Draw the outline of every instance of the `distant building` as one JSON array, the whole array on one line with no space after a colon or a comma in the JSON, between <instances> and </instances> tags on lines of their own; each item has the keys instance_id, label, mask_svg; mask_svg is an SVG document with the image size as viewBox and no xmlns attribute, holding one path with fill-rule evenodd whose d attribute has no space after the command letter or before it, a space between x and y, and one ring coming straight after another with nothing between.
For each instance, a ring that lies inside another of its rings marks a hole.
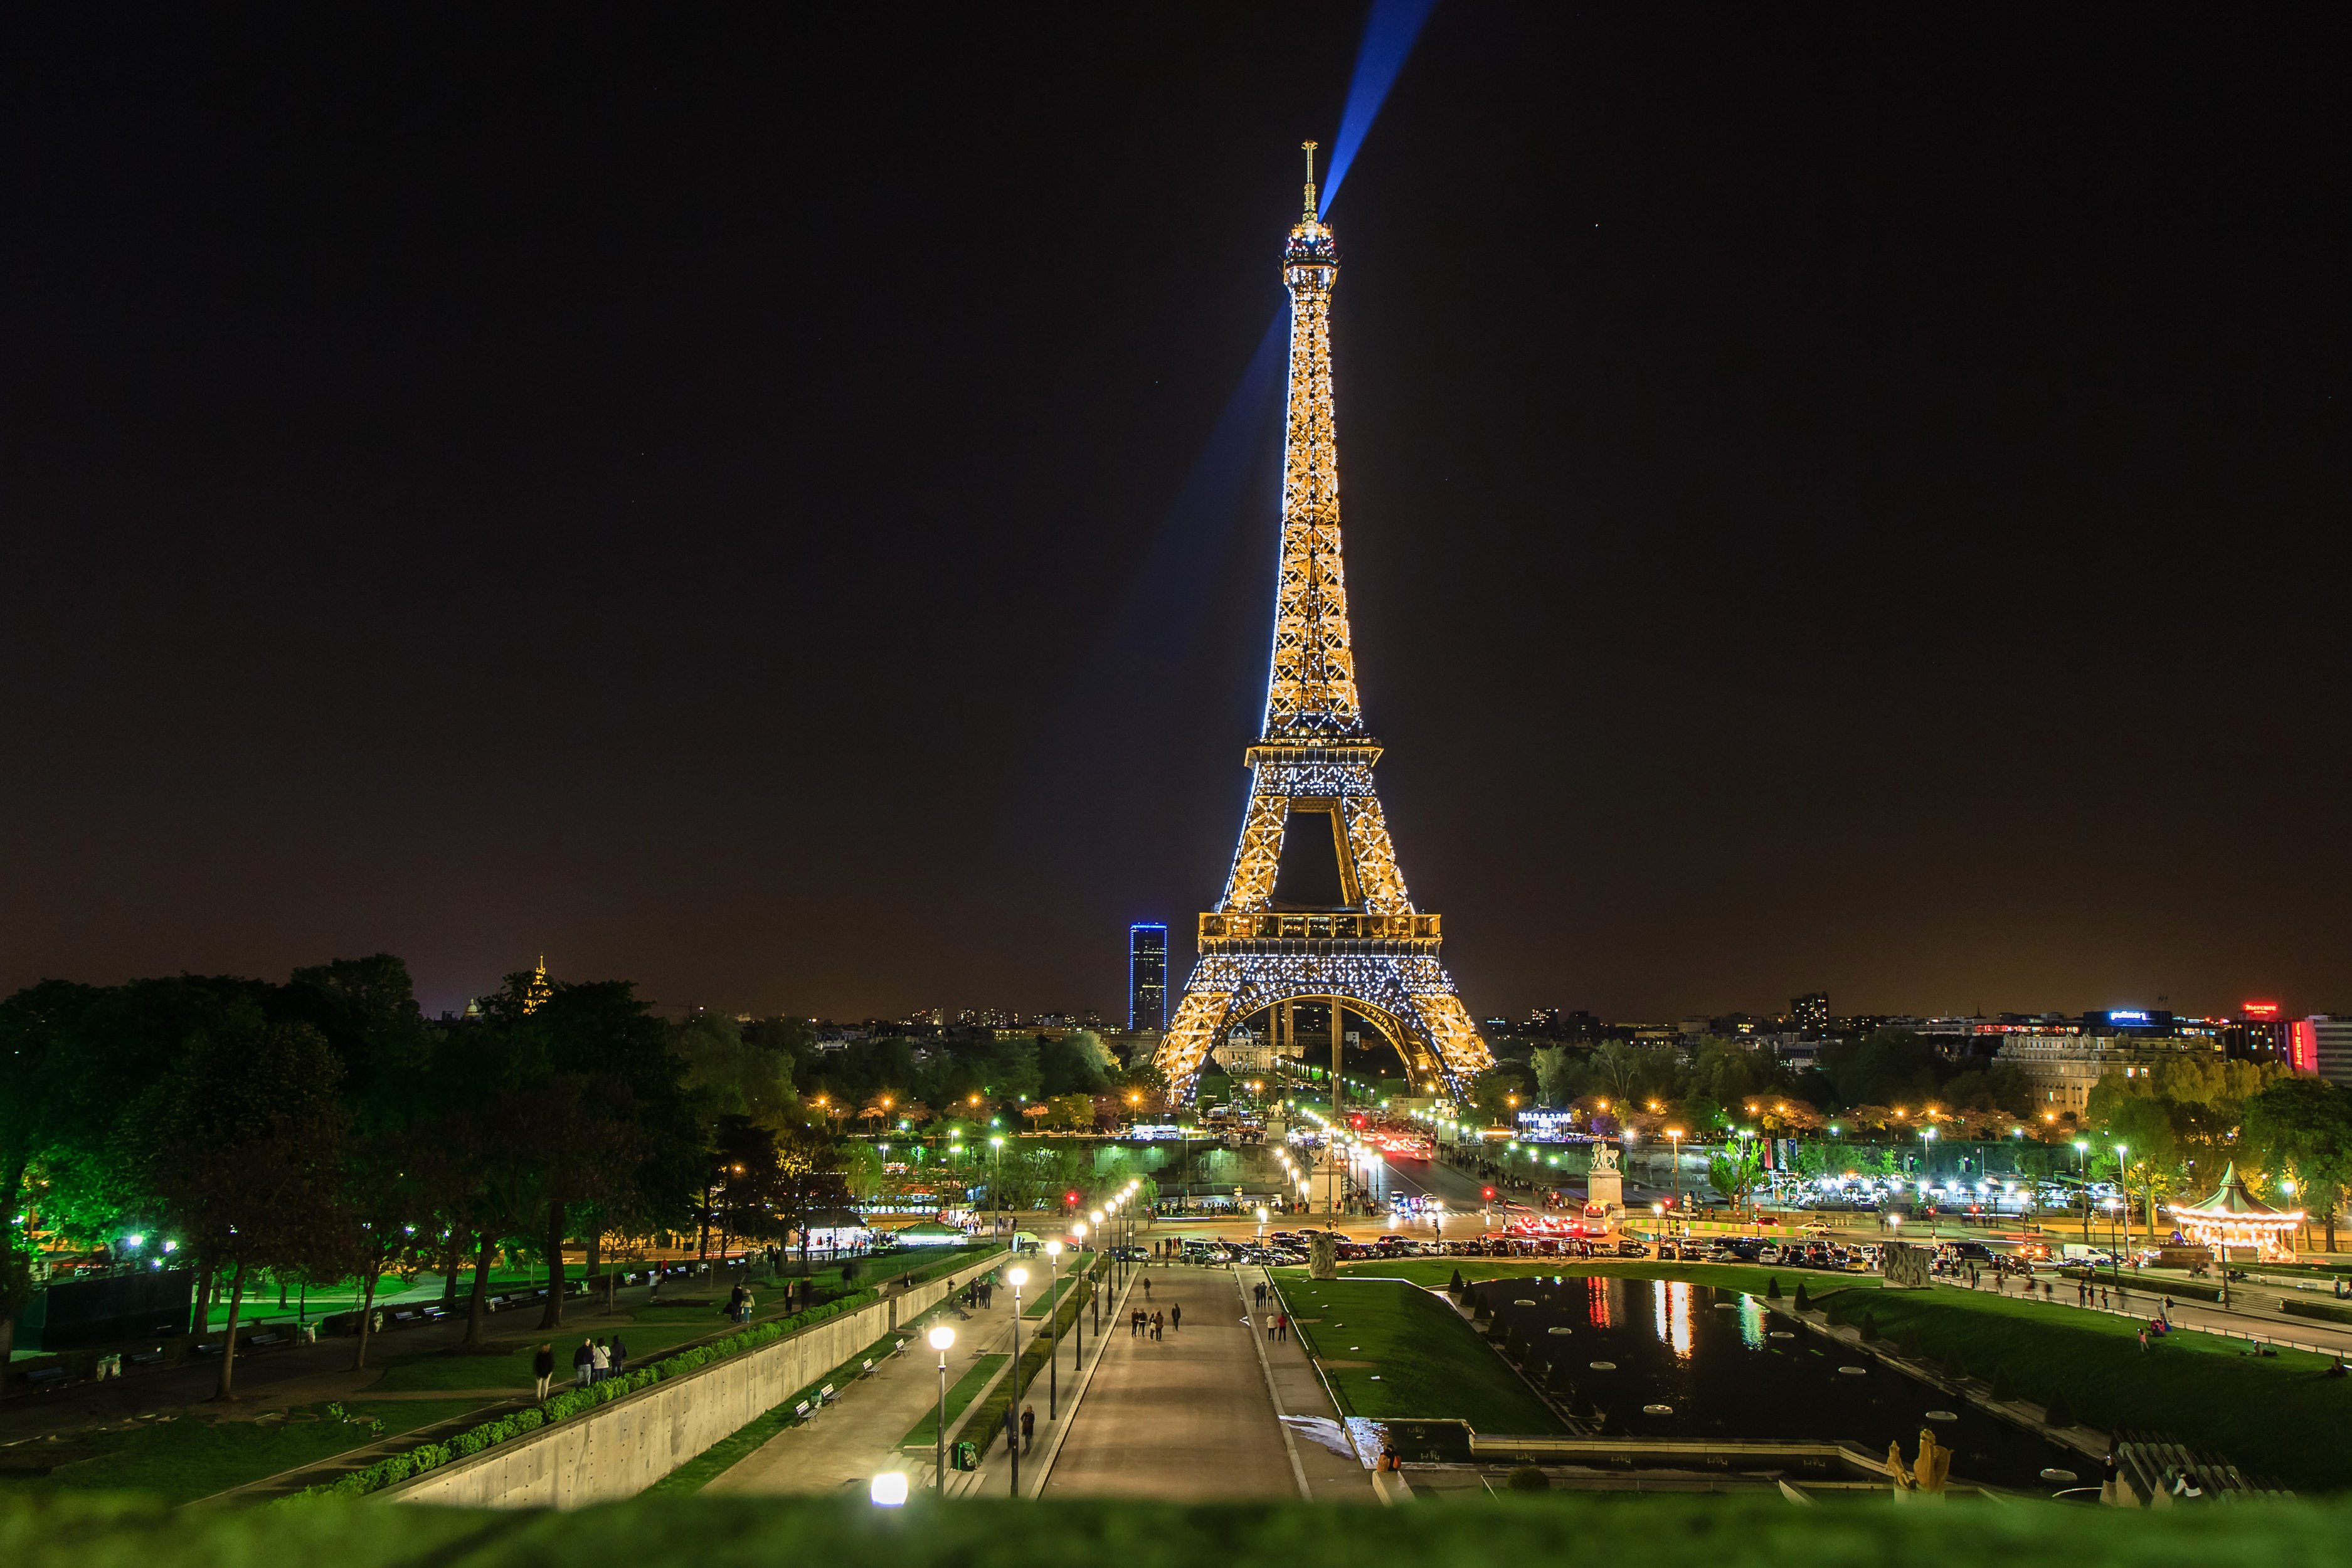
<instances>
[{"instance_id":1,"label":"distant building","mask_svg":"<svg viewBox=\"0 0 2352 1568\"><path fill-rule=\"evenodd\" d=\"M2032 1087L2039 1110L2080 1114L2086 1107L2089 1094L2107 1070L2120 1069L2131 1075L2189 1057L2217 1054L2221 1042L2210 1038L2083 1033L2061 1034L2024 1033L2003 1036L1996 1060L2017 1069ZM2347 1067L2352 1067L2352 1053L2347 1053Z\"/></svg>"},{"instance_id":2,"label":"distant building","mask_svg":"<svg viewBox=\"0 0 2352 1568\"><path fill-rule=\"evenodd\" d=\"M2339 1087L2352 1087L2352 1015L2315 1015L2294 1022L2290 1031L2291 1065L2296 1072L2314 1074Z\"/></svg>"},{"instance_id":3,"label":"distant building","mask_svg":"<svg viewBox=\"0 0 2352 1568\"><path fill-rule=\"evenodd\" d=\"M1829 1027L1831 1017L1829 1000L1826 992L1814 992L1793 997L1790 1003L1790 1019L1799 1030L1824 1030Z\"/></svg>"},{"instance_id":4,"label":"distant building","mask_svg":"<svg viewBox=\"0 0 2352 1568\"><path fill-rule=\"evenodd\" d=\"M1161 923L1138 922L1129 927L1128 1028L1130 1032L1144 1029L1165 1031L1167 1025L1167 978L1168 927Z\"/></svg>"},{"instance_id":5,"label":"distant building","mask_svg":"<svg viewBox=\"0 0 2352 1568\"><path fill-rule=\"evenodd\" d=\"M2224 1021L2222 1034L2226 1053L2233 1059L2262 1063L2266 1062L2291 1063L2290 1037L2294 1022L2284 1017L2280 1004L2271 1001L2248 1001L2242 1004L2238 1016Z\"/></svg>"}]
</instances>

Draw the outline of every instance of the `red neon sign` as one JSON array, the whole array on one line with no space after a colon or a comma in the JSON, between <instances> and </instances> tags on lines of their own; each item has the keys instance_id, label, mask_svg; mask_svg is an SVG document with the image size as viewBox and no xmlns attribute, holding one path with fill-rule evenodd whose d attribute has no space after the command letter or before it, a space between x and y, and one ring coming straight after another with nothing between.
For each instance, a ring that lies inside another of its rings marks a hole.
<instances>
[{"instance_id":1,"label":"red neon sign","mask_svg":"<svg viewBox=\"0 0 2352 1568\"><path fill-rule=\"evenodd\" d=\"M2242 1015L2249 1020L2269 1020L2277 1018L2281 1013L2280 1004L2273 1001L2246 1001L2242 1004Z\"/></svg>"},{"instance_id":2,"label":"red neon sign","mask_svg":"<svg viewBox=\"0 0 2352 1568\"><path fill-rule=\"evenodd\" d=\"M2297 1073L2317 1073L2315 1029L2308 1019L2293 1021L2290 1026L2289 1054L2291 1070Z\"/></svg>"}]
</instances>

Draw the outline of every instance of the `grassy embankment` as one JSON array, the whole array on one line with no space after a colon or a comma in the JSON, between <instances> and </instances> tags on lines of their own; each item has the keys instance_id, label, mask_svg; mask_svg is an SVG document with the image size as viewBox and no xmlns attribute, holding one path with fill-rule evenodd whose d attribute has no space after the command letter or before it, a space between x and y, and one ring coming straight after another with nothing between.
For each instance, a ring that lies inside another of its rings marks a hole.
<instances>
[{"instance_id":1,"label":"grassy embankment","mask_svg":"<svg viewBox=\"0 0 2352 1568\"><path fill-rule=\"evenodd\" d=\"M1791 1299L1800 1280L1833 1321L1857 1325L1865 1310L1906 1355L1928 1358L1949 1370L1991 1382L1998 1375L2014 1397L2045 1407L2062 1394L2078 1422L2110 1434L2120 1428L2165 1433L2191 1447L2218 1451L2241 1468L2304 1491L2352 1489L2352 1455L2337 1436L2352 1415L2352 1378L2328 1378L2330 1358L2293 1351L2254 1358L2243 1341L2179 1330L2140 1350L2136 1320L1944 1285L1923 1290L1884 1290L1877 1279L1748 1266L1631 1260L1495 1260L1465 1258L1394 1260L1351 1265L1349 1272L1393 1275L1441 1289L1458 1268L1465 1279L1589 1275L1682 1279L1759 1295L1774 1277Z\"/></svg>"},{"instance_id":2,"label":"grassy embankment","mask_svg":"<svg viewBox=\"0 0 2352 1568\"><path fill-rule=\"evenodd\" d=\"M1276 1270L1277 1281L1297 1337L1318 1361L1344 1414L1371 1418L1459 1418L1479 1432L1525 1434L1558 1432L1562 1426L1551 1411L1446 1302L1410 1284L1371 1278L1315 1281L1297 1269Z\"/></svg>"},{"instance_id":3,"label":"grassy embankment","mask_svg":"<svg viewBox=\"0 0 2352 1568\"><path fill-rule=\"evenodd\" d=\"M951 1432L959 1416L1010 1358L1008 1354L992 1352L977 1357L973 1364L949 1389L946 1399L946 1422ZM900 1447L936 1448L940 1413L935 1406L901 1440Z\"/></svg>"},{"instance_id":4,"label":"grassy embankment","mask_svg":"<svg viewBox=\"0 0 2352 1568\"><path fill-rule=\"evenodd\" d=\"M868 1345L801 1390L684 1464L648 1488L648 1494L694 1493L793 1424L800 1403L812 1400L828 1384L840 1390L859 1374L865 1362L887 1354L902 1335L896 1331Z\"/></svg>"},{"instance_id":5,"label":"grassy embankment","mask_svg":"<svg viewBox=\"0 0 2352 1568\"><path fill-rule=\"evenodd\" d=\"M208 1418L198 1406L171 1420L134 1422L47 1440L37 1438L0 1451L0 1497L99 1491L140 1494L174 1504L203 1498L465 1414L484 1405L480 1399L456 1399L347 1403L346 1409L358 1422L336 1420L319 1404L254 1420ZM372 1419L384 1423L382 1434L372 1433L364 1423Z\"/></svg>"},{"instance_id":6,"label":"grassy embankment","mask_svg":"<svg viewBox=\"0 0 2352 1568\"><path fill-rule=\"evenodd\" d=\"M702 1568L811 1560L842 1568L974 1568L1017 1562L1026 1568L1193 1568L1211 1562L1278 1562L1289 1568L1359 1568L1367 1552L1365 1533L1346 1521L1377 1522L1379 1553L1391 1562L1505 1568L1557 1560L1569 1542L1578 1555L1661 1568L1879 1568L1885 1563L1934 1563L1944 1568L2172 1568L2188 1563L2228 1563L2232 1568L2298 1568L2336 1560L2352 1523L2352 1507L2305 1502L2127 1512L2033 1502L1906 1509L1877 1499L1799 1510L1775 1497L1504 1496L1473 1506L1342 1510L1296 1502L1198 1505L1091 1500L1045 1504L989 1498L880 1510L858 1498L651 1497L583 1510L501 1512L329 1502L211 1513L198 1518L82 1499L48 1509L0 1501L0 1559L17 1568L215 1568L242 1563L329 1562L340 1568L532 1568L547 1563L612 1561L641 1568Z\"/></svg>"}]
</instances>

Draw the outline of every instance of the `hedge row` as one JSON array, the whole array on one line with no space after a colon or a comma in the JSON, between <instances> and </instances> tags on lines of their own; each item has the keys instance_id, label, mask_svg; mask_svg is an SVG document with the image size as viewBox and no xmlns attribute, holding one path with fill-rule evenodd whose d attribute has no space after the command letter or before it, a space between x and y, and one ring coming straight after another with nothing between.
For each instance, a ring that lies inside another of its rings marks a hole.
<instances>
[{"instance_id":1,"label":"hedge row","mask_svg":"<svg viewBox=\"0 0 2352 1568\"><path fill-rule=\"evenodd\" d=\"M1024 1342L1021 1363L975 1407L962 1429L966 1440L975 1441L979 1452L984 1456L1002 1435L1005 1413L1012 1405L1016 1387L1034 1394L1033 1381L1044 1369L1048 1356L1058 1353L1060 1342L1071 1321L1087 1308L1087 1297L1082 1290L1066 1290L1049 1322L1051 1333L1040 1331ZM1099 1272L1103 1254L1089 1254L1086 1272ZM1112 1325L1106 1321L1104 1332L1111 1331ZM1106 1295L1105 1307L1112 1305Z\"/></svg>"},{"instance_id":2,"label":"hedge row","mask_svg":"<svg viewBox=\"0 0 2352 1568\"><path fill-rule=\"evenodd\" d=\"M776 1341L825 1319L865 1307L880 1299L877 1289L862 1289L815 1307L672 1355L615 1377L551 1396L542 1405L473 1427L443 1442L428 1443L293 1495L359 1497L385 1488L654 1384Z\"/></svg>"}]
</instances>

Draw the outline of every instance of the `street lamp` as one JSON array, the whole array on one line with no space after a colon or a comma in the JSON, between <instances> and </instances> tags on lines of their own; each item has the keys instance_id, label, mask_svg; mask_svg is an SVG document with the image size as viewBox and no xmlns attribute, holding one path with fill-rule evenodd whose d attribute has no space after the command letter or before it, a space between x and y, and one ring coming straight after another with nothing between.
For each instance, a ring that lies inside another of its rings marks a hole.
<instances>
[{"instance_id":1,"label":"street lamp","mask_svg":"<svg viewBox=\"0 0 2352 1568\"><path fill-rule=\"evenodd\" d=\"M1049 1287L1046 1301L1045 1328L1040 1331L1051 1332L1058 1308L1058 1258L1062 1250L1062 1242L1055 1240L1047 1242L1045 1248L1049 1260ZM1058 1353L1049 1357L1049 1422L1057 1418L1057 1381Z\"/></svg>"},{"instance_id":2,"label":"street lamp","mask_svg":"<svg viewBox=\"0 0 2352 1568\"><path fill-rule=\"evenodd\" d=\"M1019 1495L1020 1432L1018 1415L1022 1395L1020 1332L1022 1313L1022 1290L1029 1278L1025 1268L1016 1266L1007 1270L1005 1278L1013 1289L1013 1398L1006 1414L1008 1448L1011 1453L1011 1496L1017 1499Z\"/></svg>"},{"instance_id":3,"label":"street lamp","mask_svg":"<svg viewBox=\"0 0 2352 1568\"><path fill-rule=\"evenodd\" d=\"M1074 1315L1074 1350L1073 1363L1074 1376L1079 1372L1082 1358L1084 1318L1082 1313ZM1082 1244L1088 1231L1087 1223L1082 1220L1074 1222L1071 1228L1075 1239ZM1090 1305L1093 1298L1092 1282L1088 1281ZM1074 1256L1074 1268L1078 1267L1078 1261ZM1099 1330L1098 1321L1096 1327Z\"/></svg>"},{"instance_id":4,"label":"street lamp","mask_svg":"<svg viewBox=\"0 0 2352 1568\"><path fill-rule=\"evenodd\" d=\"M1673 1152L1673 1188L1675 1206L1678 1209L1680 1205L1679 1174L1679 1142L1684 1134L1683 1129L1668 1128L1664 1131L1670 1142Z\"/></svg>"},{"instance_id":5,"label":"street lamp","mask_svg":"<svg viewBox=\"0 0 2352 1568\"><path fill-rule=\"evenodd\" d=\"M953 1328L942 1324L932 1328L927 1341L939 1354L939 1403L937 1423L937 1495L943 1497L947 1449L946 1445L948 1383L947 1352L956 1338Z\"/></svg>"},{"instance_id":6,"label":"street lamp","mask_svg":"<svg viewBox=\"0 0 2352 1568\"><path fill-rule=\"evenodd\" d=\"M2118 1163L2118 1184L2123 1194L2122 1209L2122 1245L2126 1249L2131 1246L2131 1215L2126 1159L2128 1151L2126 1145L2120 1143L2114 1145ZM2120 1289L2119 1260L2111 1249L2111 1275Z\"/></svg>"}]
</instances>

